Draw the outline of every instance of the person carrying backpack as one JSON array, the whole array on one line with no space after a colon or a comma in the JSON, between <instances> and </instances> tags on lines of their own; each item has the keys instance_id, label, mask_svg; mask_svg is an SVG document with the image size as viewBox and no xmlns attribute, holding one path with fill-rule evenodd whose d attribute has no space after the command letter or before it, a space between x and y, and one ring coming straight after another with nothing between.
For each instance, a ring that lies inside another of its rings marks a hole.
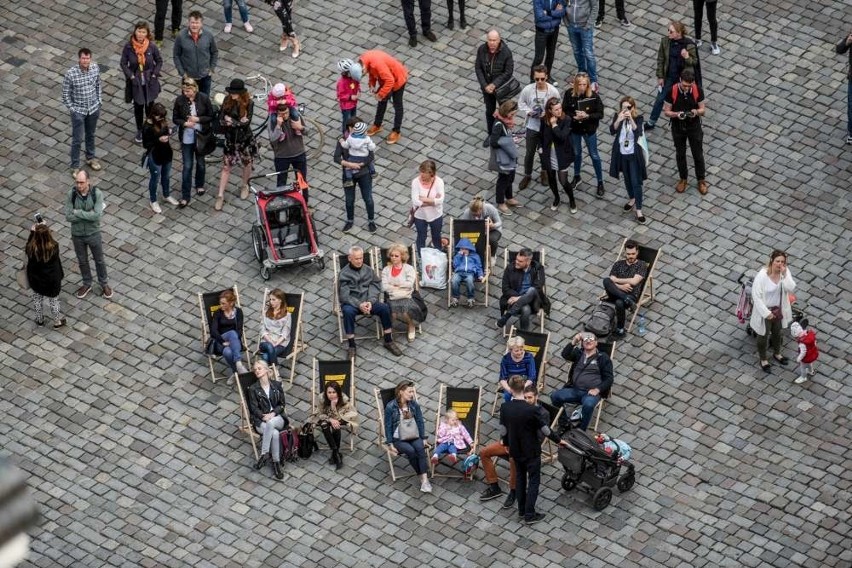
<instances>
[{"instance_id":1,"label":"person carrying backpack","mask_svg":"<svg viewBox=\"0 0 852 568\"><path fill-rule=\"evenodd\" d=\"M616 329L614 335L619 338L624 336L625 319L627 309L638 302L642 281L647 277L647 263L639 259L639 244L633 240L626 240L624 247L625 258L615 262L611 268L610 275L603 280L603 285L608 297L607 299L615 304L616 310Z\"/></svg>"},{"instance_id":2,"label":"person carrying backpack","mask_svg":"<svg viewBox=\"0 0 852 568\"><path fill-rule=\"evenodd\" d=\"M664 106L664 114L671 119L671 129L673 141L676 151L676 159L679 176L679 180L675 188L678 193L683 193L687 186L688 169L686 157L686 146L688 141L694 161L696 176L698 180L698 190L701 195L705 195L708 191L708 185L705 178L706 173L705 162L703 154L703 133L701 119L705 114L704 92L696 82L695 74L692 69L685 69L680 73L680 82L672 86L665 99Z\"/></svg>"}]
</instances>

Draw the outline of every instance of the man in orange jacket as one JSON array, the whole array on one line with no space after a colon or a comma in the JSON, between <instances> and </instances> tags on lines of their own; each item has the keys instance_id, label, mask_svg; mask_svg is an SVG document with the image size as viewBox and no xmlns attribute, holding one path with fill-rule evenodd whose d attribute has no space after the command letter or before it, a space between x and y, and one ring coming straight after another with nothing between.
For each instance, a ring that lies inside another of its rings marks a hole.
<instances>
[{"instance_id":1,"label":"man in orange jacket","mask_svg":"<svg viewBox=\"0 0 852 568\"><path fill-rule=\"evenodd\" d=\"M390 144L394 144L399 140L402 121L404 113L403 104L403 96L408 77L408 72L406 68L400 61L383 51L377 49L364 52L359 59L362 69L369 75L369 87L378 102L374 122L367 132L367 136L373 136L382 130L382 125L388 102L392 98L394 110L394 122L392 131L386 141Z\"/></svg>"}]
</instances>

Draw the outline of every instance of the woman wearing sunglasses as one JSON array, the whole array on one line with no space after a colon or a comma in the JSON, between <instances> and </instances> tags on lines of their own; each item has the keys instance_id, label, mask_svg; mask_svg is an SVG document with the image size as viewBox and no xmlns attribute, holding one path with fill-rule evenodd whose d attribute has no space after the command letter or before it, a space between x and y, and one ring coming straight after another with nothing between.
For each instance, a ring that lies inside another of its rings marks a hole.
<instances>
[{"instance_id":1,"label":"woman wearing sunglasses","mask_svg":"<svg viewBox=\"0 0 852 568\"><path fill-rule=\"evenodd\" d=\"M644 132L643 117L637 109L634 99L628 95L620 99L618 112L614 116L609 129L614 138L610 169L610 175L618 180L619 174L623 175L625 187L629 200L623 207L623 211L628 212L635 208L636 219L640 224L644 224L646 219L642 212L643 196L643 183L647 176L646 164L642 149L638 143Z\"/></svg>"}]
</instances>

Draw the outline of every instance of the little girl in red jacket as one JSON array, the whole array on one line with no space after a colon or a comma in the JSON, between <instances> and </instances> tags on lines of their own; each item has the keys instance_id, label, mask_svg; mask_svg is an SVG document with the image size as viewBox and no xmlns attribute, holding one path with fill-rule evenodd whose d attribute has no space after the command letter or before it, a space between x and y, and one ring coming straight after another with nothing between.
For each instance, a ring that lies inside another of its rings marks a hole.
<instances>
[{"instance_id":1,"label":"little girl in red jacket","mask_svg":"<svg viewBox=\"0 0 852 568\"><path fill-rule=\"evenodd\" d=\"M797 385L808 381L808 376L812 376L815 374L812 363L817 360L819 353L816 343L816 332L812 329L808 329L808 323L807 319L802 319L801 322L793 322L790 328L792 337L797 340L798 348L798 354L797 358L799 375L794 381Z\"/></svg>"}]
</instances>

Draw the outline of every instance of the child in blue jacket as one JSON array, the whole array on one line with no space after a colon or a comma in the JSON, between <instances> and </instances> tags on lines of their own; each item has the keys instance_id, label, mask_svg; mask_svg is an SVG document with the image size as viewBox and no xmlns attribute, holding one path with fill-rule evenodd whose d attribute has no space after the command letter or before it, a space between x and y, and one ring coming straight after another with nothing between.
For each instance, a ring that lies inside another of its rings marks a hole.
<instances>
[{"instance_id":1,"label":"child in blue jacket","mask_svg":"<svg viewBox=\"0 0 852 568\"><path fill-rule=\"evenodd\" d=\"M467 294L467 308L475 306L474 295L475 291L474 280L484 281L484 272L481 260L474 246L468 238L461 238L455 248L456 253L453 259L451 286L451 308L457 307L460 294L460 287L463 280L466 284Z\"/></svg>"}]
</instances>

